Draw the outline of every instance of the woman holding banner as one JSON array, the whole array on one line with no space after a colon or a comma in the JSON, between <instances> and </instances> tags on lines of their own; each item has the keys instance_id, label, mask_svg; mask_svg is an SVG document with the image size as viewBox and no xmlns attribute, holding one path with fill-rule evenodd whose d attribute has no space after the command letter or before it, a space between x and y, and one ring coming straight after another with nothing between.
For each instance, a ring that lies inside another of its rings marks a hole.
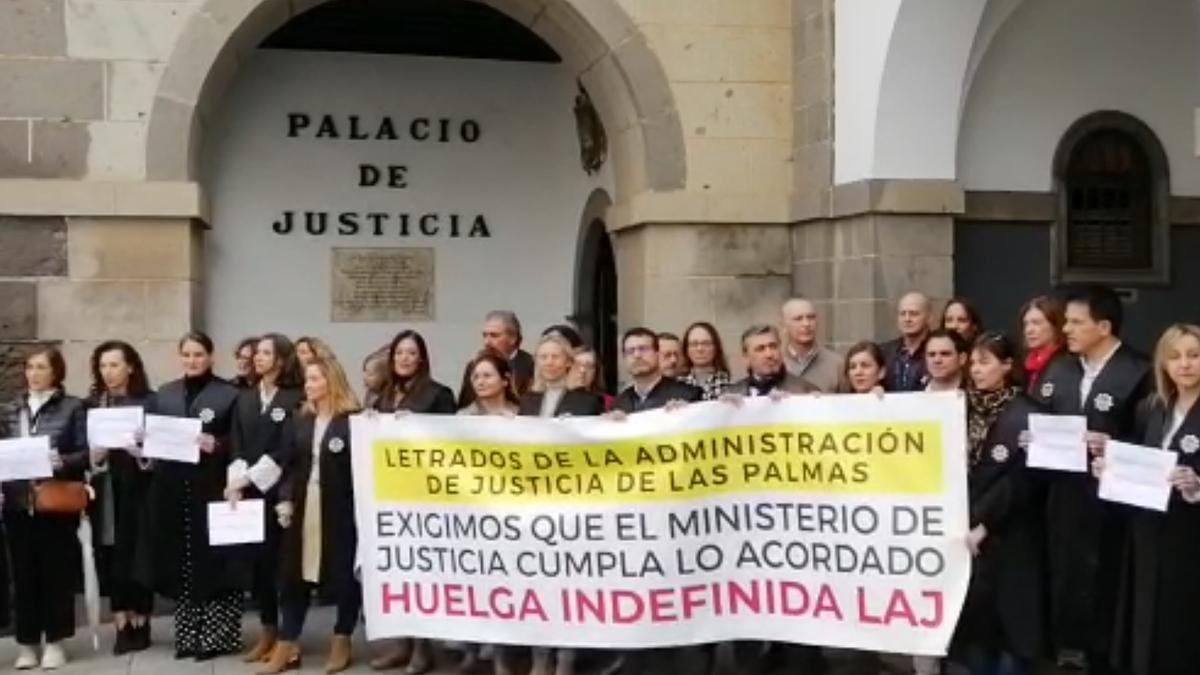
<instances>
[{"instance_id":1,"label":"woman holding banner","mask_svg":"<svg viewBox=\"0 0 1200 675\"><path fill-rule=\"evenodd\" d=\"M1200 605L1200 579L1196 567L1200 552L1200 414L1200 326L1179 324L1170 327L1159 340L1154 357L1155 393L1139 411L1138 428L1140 444L1178 453L1178 464L1171 476L1172 492L1166 513L1139 509L1131 516L1132 546L1124 561L1114 654L1118 671L1142 675L1180 675L1196 673L1200 666L1200 645L1196 632L1196 610Z\"/></svg>"},{"instance_id":2,"label":"woman holding banner","mask_svg":"<svg viewBox=\"0 0 1200 675\"><path fill-rule=\"evenodd\" d=\"M8 481L3 484L3 519L7 533L15 593L17 657L15 667L20 670L41 667L48 670L62 667L67 661L60 643L75 633L74 597L80 565L79 544L75 534L80 522L80 510L56 506L53 495L72 484L82 485L88 460L84 404L78 399L65 394L62 387L67 372L61 353L54 347L39 347L25 359L26 392L0 409L0 434L6 438L47 436L54 478L40 481ZM45 647L40 659L36 651L45 641Z\"/></svg>"},{"instance_id":3,"label":"woman holding banner","mask_svg":"<svg viewBox=\"0 0 1200 675\"><path fill-rule=\"evenodd\" d=\"M518 413L519 405L512 368L508 360L494 351L484 350L470 363L467 370L474 396L473 402L458 411L458 415L493 416L513 417ZM476 671L481 661L486 660L488 647L469 644L464 646L464 656L458 667L460 674L467 675ZM512 675L507 653L501 646L491 650L495 675Z\"/></svg>"},{"instance_id":4,"label":"woman holding banner","mask_svg":"<svg viewBox=\"0 0 1200 675\"><path fill-rule=\"evenodd\" d=\"M153 593L135 578L134 571L149 553L149 536L144 518L150 480L149 463L141 458L136 445L128 448L99 448L89 439L93 471L92 484L97 496L90 508L97 548L107 571L108 587L116 634L113 653L117 655L150 647L150 618L153 607ZM92 385L87 404L88 408L143 407L152 394L140 355L131 345L120 341L107 341L98 346L91 356Z\"/></svg>"},{"instance_id":5,"label":"woman holding banner","mask_svg":"<svg viewBox=\"0 0 1200 675\"><path fill-rule=\"evenodd\" d=\"M412 413L435 414L454 414L457 410L456 399L449 388L432 379L429 352L424 338L415 330L404 330L396 335L388 348L391 364L386 384L375 402L374 409L380 412L402 415ZM404 666L405 675L420 675L432 669L434 662L430 641L422 639L404 639L389 642L389 649L370 663L373 669L382 670Z\"/></svg>"},{"instance_id":6,"label":"woman holding banner","mask_svg":"<svg viewBox=\"0 0 1200 675\"><path fill-rule=\"evenodd\" d=\"M847 351L845 359L845 380L850 388L850 393L866 394L871 393L883 393L886 373L886 363L884 355L881 349L875 342L864 341L855 344Z\"/></svg>"},{"instance_id":7,"label":"woman holding banner","mask_svg":"<svg viewBox=\"0 0 1200 675\"><path fill-rule=\"evenodd\" d=\"M231 443L231 463L227 471L226 499L236 502L240 498L263 499L267 520L264 526L264 542L247 547L248 562L253 568L253 591L260 615L261 631L258 640L243 659L248 663L264 660L271 654L278 632L278 581L280 529L272 512L277 496L275 487L281 476L288 448L284 442L283 430L303 398L300 370L291 341L279 333L263 335L254 346L253 370L250 386L240 393L234 409Z\"/></svg>"},{"instance_id":8,"label":"woman holding banner","mask_svg":"<svg viewBox=\"0 0 1200 675\"><path fill-rule=\"evenodd\" d=\"M977 338L970 357L970 377L973 387L967 391L968 477L971 528L966 539L974 558L971 582L954 642L974 675L1010 674L1021 675L1032 672L1032 662L1041 652L1044 627L1043 516L1033 483L1025 468L1025 453L1018 438L1028 426L1028 415L1038 410L1015 383L1016 351L1012 342L1000 333L986 333Z\"/></svg>"},{"instance_id":9,"label":"woman holding banner","mask_svg":"<svg viewBox=\"0 0 1200 675\"><path fill-rule=\"evenodd\" d=\"M212 374L214 347L208 335L195 331L185 334L177 344L183 377L163 385L147 404L146 414L200 419L199 463L154 460L149 499L151 528L155 535L153 570L146 571L144 583L177 602L175 613L175 657L203 661L241 651L241 601L243 584L232 550L210 547L208 535L208 503L223 500L229 454L233 412L239 389Z\"/></svg>"},{"instance_id":10,"label":"woman holding banner","mask_svg":"<svg viewBox=\"0 0 1200 675\"><path fill-rule=\"evenodd\" d=\"M263 675L280 673L300 665L301 656L297 641L302 631L314 590L336 603L337 617L326 666L326 673L344 672L351 664L351 637L359 619L363 592L353 572L357 546L351 461L350 415L360 409L345 372L335 357L316 358L305 368L305 402L285 433L291 459L275 511L283 531L281 580L283 585L282 620L278 641L266 663L257 672Z\"/></svg>"}]
</instances>

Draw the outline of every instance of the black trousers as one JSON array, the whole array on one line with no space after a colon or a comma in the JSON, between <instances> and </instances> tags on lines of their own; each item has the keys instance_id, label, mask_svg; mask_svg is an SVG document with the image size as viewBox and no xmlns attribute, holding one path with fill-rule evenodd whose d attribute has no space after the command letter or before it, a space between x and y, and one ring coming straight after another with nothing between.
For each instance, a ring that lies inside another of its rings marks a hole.
<instances>
[{"instance_id":1,"label":"black trousers","mask_svg":"<svg viewBox=\"0 0 1200 675\"><path fill-rule=\"evenodd\" d=\"M253 596L258 609L262 626L267 627L277 627L279 622L280 602L279 571L281 562L280 553L282 531L274 517L273 502L269 502L266 508L267 518L264 531L265 535L263 544L256 549L253 568Z\"/></svg>"},{"instance_id":2,"label":"black trousers","mask_svg":"<svg viewBox=\"0 0 1200 675\"><path fill-rule=\"evenodd\" d=\"M18 644L28 646L40 645L44 637L47 642L55 642L71 637L75 628L75 592L80 573L80 561L77 531L79 520L77 516L50 516L12 509L4 512L12 561L15 596L15 631Z\"/></svg>"},{"instance_id":3,"label":"black trousers","mask_svg":"<svg viewBox=\"0 0 1200 675\"><path fill-rule=\"evenodd\" d=\"M313 594L317 589L316 584L300 581L286 584L282 597L282 623L279 635L280 640L296 642L301 635ZM335 599L337 608L334 635L341 636L351 636L357 626L361 612L362 602L362 594L361 585L356 581L344 585Z\"/></svg>"}]
</instances>

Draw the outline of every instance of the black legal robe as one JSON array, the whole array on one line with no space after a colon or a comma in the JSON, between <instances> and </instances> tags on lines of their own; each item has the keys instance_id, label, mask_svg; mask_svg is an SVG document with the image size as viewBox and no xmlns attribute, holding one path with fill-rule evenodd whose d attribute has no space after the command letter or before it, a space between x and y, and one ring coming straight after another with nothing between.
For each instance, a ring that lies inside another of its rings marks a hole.
<instances>
[{"instance_id":1,"label":"black legal robe","mask_svg":"<svg viewBox=\"0 0 1200 675\"><path fill-rule=\"evenodd\" d=\"M1166 514L1137 508L1130 518L1131 541L1125 555L1122 570L1114 646L1114 659L1121 671L1139 675L1193 675L1200 672L1200 571L1200 504L1189 504L1173 489ZM1179 453L1178 463L1200 472L1200 405L1193 405L1180 428L1173 435L1166 449ZM1139 414L1139 443L1161 449L1164 436L1170 429L1172 406L1149 400Z\"/></svg>"},{"instance_id":2,"label":"black legal robe","mask_svg":"<svg viewBox=\"0 0 1200 675\"><path fill-rule=\"evenodd\" d=\"M183 589L181 573L185 547L185 530L182 525L183 512L187 508L191 525L188 529L194 599L204 601L220 593L247 588L249 570L228 547L210 547L208 543L207 506L209 502L223 501L227 467L230 462L230 440L234 407L239 390L229 383L214 377L207 382L188 406L184 380L175 380L163 386L146 404L146 414L196 418L202 419L202 433L213 435L217 443L212 453L201 453L198 465L169 461L154 461L148 501L150 528L154 538L154 555L149 569L141 570L138 576L142 584L169 598L179 599Z\"/></svg>"},{"instance_id":3,"label":"black legal robe","mask_svg":"<svg viewBox=\"0 0 1200 675\"><path fill-rule=\"evenodd\" d=\"M687 403L698 402L703 399L703 392L701 388L686 384L672 378L663 376L647 395L645 399L641 399L632 385L628 386L615 397L613 408L627 413L631 413L662 408L670 401L679 400Z\"/></svg>"},{"instance_id":4,"label":"black legal robe","mask_svg":"<svg viewBox=\"0 0 1200 675\"><path fill-rule=\"evenodd\" d=\"M455 414L457 410L455 399L451 390L440 383L433 380L426 380L416 385L399 403L394 402L391 392L386 392L374 401L376 411L388 413L400 410L406 410L413 413L428 414Z\"/></svg>"},{"instance_id":5,"label":"black legal robe","mask_svg":"<svg viewBox=\"0 0 1200 675\"><path fill-rule=\"evenodd\" d=\"M1127 508L1098 499L1096 479L1090 473L1038 472L1047 485L1048 566L1050 585L1050 622L1055 647L1087 650L1096 656L1109 654L1114 622L1121 561L1127 535ZM1078 357L1051 361L1034 393L1036 400L1053 414L1086 416L1088 430L1103 433L1116 440L1135 441L1136 409L1151 387L1150 361L1129 346L1121 344L1095 380L1083 405L1079 393L1084 370Z\"/></svg>"},{"instance_id":6,"label":"black legal robe","mask_svg":"<svg viewBox=\"0 0 1200 675\"><path fill-rule=\"evenodd\" d=\"M284 442L283 432L287 421L295 414L304 399L304 391L299 388L278 388L268 406L263 408L258 387L241 390L234 407L231 434L230 461L243 460L248 468L253 466L266 454L281 468L287 463L286 453L290 451L290 445ZM247 498L256 498L264 496L252 484L247 493ZM269 496L273 499L275 491L270 489Z\"/></svg>"},{"instance_id":7,"label":"black legal robe","mask_svg":"<svg viewBox=\"0 0 1200 675\"><path fill-rule=\"evenodd\" d=\"M1040 655L1044 638L1044 516L1038 487L1026 466L1026 456L1018 441L1019 434L1028 427L1028 415L1039 410L1029 398L1018 394L1000 413L980 447L979 456L969 467L970 526L984 525L988 533L973 564L970 585L954 642L956 647L979 646L1033 659Z\"/></svg>"},{"instance_id":8,"label":"black legal robe","mask_svg":"<svg viewBox=\"0 0 1200 675\"><path fill-rule=\"evenodd\" d=\"M566 415L575 416L596 416L604 413L604 402L601 396L581 389L573 389L565 391L555 407L553 416L557 417ZM523 416L540 416L544 393L531 391L522 396L519 403L519 414Z\"/></svg>"},{"instance_id":9,"label":"black legal robe","mask_svg":"<svg viewBox=\"0 0 1200 675\"><path fill-rule=\"evenodd\" d=\"M130 576L133 571L149 564L152 537L146 522L147 500L150 488L152 474L141 466L138 459L124 449L109 449L107 457L109 481L93 478L91 483L96 495L88 508L93 526L93 539L96 550L101 552L101 524L103 520L99 512L107 500L112 502L114 521L112 552L105 565L110 575L101 575L102 584L109 579L123 579ZM113 407L144 407L148 397L130 397L93 396L84 401L87 409Z\"/></svg>"},{"instance_id":10,"label":"black legal robe","mask_svg":"<svg viewBox=\"0 0 1200 675\"><path fill-rule=\"evenodd\" d=\"M348 414L332 417L320 441L319 458L320 504L307 504L307 487L312 472L315 419L311 414L301 413L290 421L286 433L290 459L288 470L280 485L280 501L291 501L294 510L290 526L283 531L281 547L281 581L286 585L303 581L303 532L304 514L308 508L319 508L321 515L320 593L323 597L334 598L354 583L354 562L357 546L351 454L351 434Z\"/></svg>"}]
</instances>

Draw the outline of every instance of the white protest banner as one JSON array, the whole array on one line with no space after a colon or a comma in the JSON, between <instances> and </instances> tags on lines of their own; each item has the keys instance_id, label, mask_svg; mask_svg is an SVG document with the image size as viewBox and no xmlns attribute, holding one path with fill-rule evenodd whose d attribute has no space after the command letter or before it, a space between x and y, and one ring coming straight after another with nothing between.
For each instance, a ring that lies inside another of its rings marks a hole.
<instances>
[{"instance_id":1,"label":"white protest banner","mask_svg":"<svg viewBox=\"0 0 1200 675\"><path fill-rule=\"evenodd\" d=\"M123 407L94 408L87 410L87 433L89 446L93 448L127 448L136 444L137 435L143 426L143 408L134 406L121 406Z\"/></svg>"},{"instance_id":2,"label":"white protest banner","mask_svg":"<svg viewBox=\"0 0 1200 675\"><path fill-rule=\"evenodd\" d=\"M1169 481L1170 474L1177 465L1178 457L1176 453L1160 449L1114 441L1109 441L1105 444L1104 467L1100 477L1098 496L1104 500L1122 503L1163 512L1167 510L1172 487Z\"/></svg>"},{"instance_id":3,"label":"white protest banner","mask_svg":"<svg viewBox=\"0 0 1200 675\"><path fill-rule=\"evenodd\" d=\"M145 418L145 431L142 455L147 458L175 461L194 464L199 463L200 452L198 443L202 428L202 420L195 418L187 418L147 414Z\"/></svg>"},{"instance_id":4,"label":"white protest banner","mask_svg":"<svg viewBox=\"0 0 1200 675\"><path fill-rule=\"evenodd\" d=\"M1031 440L1027 452L1027 467L1079 473L1086 473L1088 469L1088 459L1086 439L1087 428L1086 418L1082 416L1031 414L1028 419Z\"/></svg>"},{"instance_id":5,"label":"white protest banner","mask_svg":"<svg viewBox=\"0 0 1200 675\"><path fill-rule=\"evenodd\" d=\"M25 480L52 477L53 471L50 456L49 438L44 435L0 440L0 481Z\"/></svg>"},{"instance_id":6,"label":"white protest banner","mask_svg":"<svg viewBox=\"0 0 1200 675\"><path fill-rule=\"evenodd\" d=\"M352 420L354 482L368 638L407 636L493 643L595 648L639 648L739 640L785 641L876 651L939 655L945 653L964 600L969 574L964 402L958 394L919 394L884 396L791 397L785 400L753 399L739 406L719 401L633 415L625 420L424 416L356 416Z\"/></svg>"},{"instance_id":7,"label":"white protest banner","mask_svg":"<svg viewBox=\"0 0 1200 675\"><path fill-rule=\"evenodd\" d=\"M209 545L214 546L259 543L264 541L265 528L264 513L264 500L260 499L240 500L235 506L226 501L208 503L208 521Z\"/></svg>"}]
</instances>

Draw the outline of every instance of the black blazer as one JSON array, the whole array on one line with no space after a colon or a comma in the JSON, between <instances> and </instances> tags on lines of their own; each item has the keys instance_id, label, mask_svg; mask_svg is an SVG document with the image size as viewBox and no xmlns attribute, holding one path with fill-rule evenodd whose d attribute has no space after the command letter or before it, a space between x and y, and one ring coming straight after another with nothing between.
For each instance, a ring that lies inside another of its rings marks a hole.
<instances>
[{"instance_id":1,"label":"black blazer","mask_svg":"<svg viewBox=\"0 0 1200 675\"><path fill-rule=\"evenodd\" d=\"M688 403L702 401L704 392L701 388L686 384L665 376L660 379L644 400L640 399L632 385L620 392L614 400L613 408L628 413L650 410L664 407L669 401L680 400Z\"/></svg>"},{"instance_id":2,"label":"black blazer","mask_svg":"<svg viewBox=\"0 0 1200 675\"><path fill-rule=\"evenodd\" d=\"M207 502L222 500L226 479L226 469L230 461L230 439L233 423L233 411L240 390L226 381L212 376L189 405L184 381L180 379L164 384L146 403L146 414L199 418L203 421L202 432L214 436L217 445L212 453L201 453L199 464L165 461L154 461L149 500L150 531L155 535L153 568L148 576L140 575L140 581L167 597L177 598L182 591L180 584L186 545L190 548L194 592L199 599L206 599L213 594L245 588L248 571L238 566L232 547L208 547ZM186 508L190 523L186 531L181 520Z\"/></svg>"},{"instance_id":3,"label":"black blazer","mask_svg":"<svg viewBox=\"0 0 1200 675\"><path fill-rule=\"evenodd\" d=\"M354 581L353 567L357 544L351 453L351 439L349 415L340 415L331 419L320 442L319 460L321 503L315 506L321 509L321 559L320 584L324 595L330 596L348 588ZM281 575L284 583L301 581L303 573L303 523L306 509L315 507L306 503L308 482L312 473L315 418L308 414L299 414L287 423L286 435L291 461L280 488L280 501L291 501L294 510L291 524L283 533L281 549Z\"/></svg>"},{"instance_id":4,"label":"black blazer","mask_svg":"<svg viewBox=\"0 0 1200 675\"><path fill-rule=\"evenodd\" d=\"M268 455L280 468L287 464L286 454L290 449L290 445L284 442L283 432L287 421L295 414L305 396L301 388L278 388L269 406L263 411L257 386L240 391L233 412L231 442L231 461L241 459L249 466L253 466L264 455ZM257 489L252 486L252 490L257 494Z\"/></svg>"},{"instance_id":5,"label":"black blazer","mask_svg":"<svg viewBox=\"0 0 1200 675\"><path fill-rule=\"evenodd\" d=\"M64 465L53 473L55 478L71 480L83 480L89 459L86 431L86 411L82 400L64 394L63 390L56 390L35 415L29 415L28 392L0 407L0 438L15 438L21 433L20 420L22 410L28 416L31 436L49 436L50 447L58 452ZM4 505L5 510L27 510L30 504L29 497L31 481L10 481L3 483Z\"/></svg>"},{"instance_id":6,"label":"black blazer","mask_svg":"<svg viewBox=\"0 0 1200 675\"><path fill-rule=\"evenodd\" d=\"M988 533L974 562L968 594L955 641L973 645L991 645L1003 635L1005 649L1030 660L1041 653L1044 631L1044 518L1040 493L1026 467L1026 455L1018 440L1020 433L1028 427L1028 415L1038 411L1036 403L1019 393L999 414L969 465L968 477L971 527L983 524Z\"/></svg>"},{"instance_id":7,"label":"black blazer","mask_svg":"<svg viewBox=\"0 0 1200 675\"><path fill-rule=\"evenodd\" d=\"M534 359L531 354L523 350L518 350L509 363L513 373L514 385L518 396L522 396L528 392L534 377ZM474 392L470 380L470 362L464 369L457 402L459 409L464 408L475 400Z\"/></svg>"},{"instance_id":8,"label":"black blazer","mask_svg":"<svg viewBox=\"0 0 1200 675\"><path fill-rule=\"evenodd\" d=\"M377 397L374 403L374 408L380 412L395 412L399 410L407 410L414 413L437 414L455 414L457 410L453 393L449 388L431 379L424 382L411 391L398 404L394 404L389 391Z\"/></svg>"},{"instance_id":9,"label":"black blazer","mask_svg":"<svg viewBox=\"0 0 1200 675\"><path fill-rule=\"evenodd\" d=\"M601 396L581 389L571 389L564 392L554 411L554 418L565 415L576 416L596 416L604 413L604 402ZM519 404L519 414L523 416L539 416L544 396L543 392L536 392L530 391L521 397Z\"/></svg>"}]
</instances>

